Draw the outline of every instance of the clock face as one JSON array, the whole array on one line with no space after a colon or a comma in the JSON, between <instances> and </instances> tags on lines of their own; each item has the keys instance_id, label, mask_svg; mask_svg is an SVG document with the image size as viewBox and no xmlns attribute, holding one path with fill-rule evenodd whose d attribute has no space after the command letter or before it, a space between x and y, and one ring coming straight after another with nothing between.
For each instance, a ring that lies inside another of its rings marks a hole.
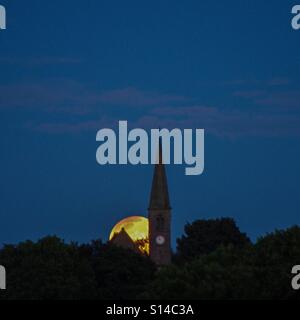
<instances>
[{"instance_id":1,"label":"clock face","mask_svg":"<svg viewBox=\"0 0 300 320\"><path fill-rule=\"evenodd\" d=\"M164 236L160 235L156 237L156 243L159 245L163 245L165 243L165 239Z\"/></svg>"}]
</instances>

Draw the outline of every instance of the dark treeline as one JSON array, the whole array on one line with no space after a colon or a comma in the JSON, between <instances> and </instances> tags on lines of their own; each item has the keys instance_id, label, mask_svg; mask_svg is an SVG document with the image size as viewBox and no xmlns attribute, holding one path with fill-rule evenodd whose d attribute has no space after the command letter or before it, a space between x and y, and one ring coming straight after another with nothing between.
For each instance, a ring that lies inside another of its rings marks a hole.
<instances>
[{"instance_id":1,"label":"dark treeline","mask_svg":"<svg viewBox=\"0 0 300 320\"><path fill-rule=\"evenodd\" d=\"M300 264L300 228L296 226L283 231L276 231L258 239L255 244L251 242L245 233L241 233L232 219L225 218L214 220L199 220L185 226L185 233L177 242L177 250L173 257L173 264L158 270L148 258L101 241L95 241L89 244L81 245L74 243L68 244L56 237L46 237L35 243L30 241L24 242L17 245L5 245L0 251L0 264L5 266L7 271L7 291L0 291L0 299L148 299L300 299L300 291L293 290L291 286L292 274L292 266Z\"/></svg>"}]
</instances>

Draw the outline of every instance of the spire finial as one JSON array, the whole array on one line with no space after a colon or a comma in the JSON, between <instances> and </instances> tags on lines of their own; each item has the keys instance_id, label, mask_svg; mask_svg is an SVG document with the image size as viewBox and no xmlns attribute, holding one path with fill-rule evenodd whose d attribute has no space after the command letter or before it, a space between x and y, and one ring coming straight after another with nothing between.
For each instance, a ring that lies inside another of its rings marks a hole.
<instances>
[{"instance_id":1,"label":"spire finial","mask_svg":"<svg viewBox=\"0 0 300 320\"><path fill-rule=\"evenodd\" d=\"M149 209L160 209L165 210L170 209L169 197L168 188L167 178L164 164L163 163L163 154L162 141L160 136L159 143L159 156L158 154L159 159L158 163L155 165L153 178L152 185L150 200Z\"/></svg>"}]
</instances>

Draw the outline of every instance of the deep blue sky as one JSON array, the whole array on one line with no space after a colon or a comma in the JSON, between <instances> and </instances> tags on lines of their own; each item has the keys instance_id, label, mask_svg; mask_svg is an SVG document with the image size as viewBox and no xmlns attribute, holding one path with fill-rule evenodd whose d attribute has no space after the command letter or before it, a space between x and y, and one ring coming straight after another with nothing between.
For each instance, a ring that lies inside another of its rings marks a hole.
<instances>
[{"instance_id":1,"label":"deep blue sky","mask_svg":"<svg viewBox=\"0 0 300 320\"><path fill-rule=\"evenodd\" d=\"M185 223L196 219L229 216L235 218L240 228L254 238L276 229L300 223L300 161L300 32L291 29L291 9L295 2L286 0L270 1L253 0L219 1L132 1L0 0L7 10L7 31L0 31L0 176L1 182L0 205L0 244L38 238L50 234L56 234L67 240L84 241L99 238L106 239L113 225L120 219L128 215L146 215L153 168L125 166L101 167L95 161L97 144L94 138L98 129L115 126L118 120L128 120L131 127L206 128L205 173L197 177L184 176L184 167L168 167L169 188L173 211L173 241L181 234Z\"/></svg>"}]
</instances>

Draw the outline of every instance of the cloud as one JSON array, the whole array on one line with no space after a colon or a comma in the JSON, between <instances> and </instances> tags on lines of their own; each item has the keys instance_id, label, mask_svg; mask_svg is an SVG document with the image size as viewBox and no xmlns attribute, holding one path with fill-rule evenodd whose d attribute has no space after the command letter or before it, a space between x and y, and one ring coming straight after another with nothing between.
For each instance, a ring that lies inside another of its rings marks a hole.
<instances>
[{"instance_id":1,"label":"cloud","mask_svg":"<svg viewBox=\"0 0 300 320\"><path fill-rule=\"evenodd\" d=\"M277 109L277 110L298 109L300 112L300 90L275 90L277 91L271 90L245 90L243 91L236 91L232 94L236 97L240 97L246 99L247 99L255 105L268 108L273 107L273 110Z\"/></svg>"},{"instance_id":2,"label":"cloud","mask_svg":"<svg viewBox=\"0 0 300 320\"><path fill-rule=\"evenodd\" d=\"M118 120L124 120L124 115L128 114L129 127L138 127L147 129L163 127L171 129L176 127L183 128L204 128L209 133L219 137L236 138L247 136L263 136L267 137L282 136L295 136L300 137L300 91L287 91L266 86L260 89L255 88L250 90L242 89L234 92L233 96L238 100L234 102L235 107L227 108L216 106L205 105L195 102L196 99L178 95L167 94L130 87L107 90L102 90L75 82L63 80L55 82L11 85L0 85L0 108L8 110L37 110L45 113L53 113L52 119L61 118L55 121L39 121L27 123L24 127L39 132L57 134L67 133L72 134L83 132L94 132L105 127L116 127ZM112 108L122 108L122 119L117 117L116 112L111 112ZM246 105L242 103L243 99L248 100ZM239 106L238 99L242 99Z\"/></svg>"},{"instance_id":3,"label":"cloud","mask_svg":"<svg viewBox=\"0 0 300 320\"><path fill-rule=\"evenodd\" d=\"M246 90L242 91L243 90L239 91L235 91L233 94L234 96L239 97L246 98L248 99L260 97L264 95L265 93L265 91L261 90Z\"/></svg>"},{"instance_id":4,"label":"cloud","mask_svg":"<svg viewBox=\"0 0 300 320\"><path fill-rule=\"evenodd\" d=\"M281 107L281 109L298 109L300 112L300 91L287 91L285 92L269 92L255 100L255 103L262 105L267 106Z\"/></svg>"},{"instance_id":5,"label":"cloud","mask_svg":"<svg viewBox=\"0 0 300 320\"><path fill-rule=\"evenodd\" d=\"M34 126L35 125L28 125L25 127L33 129L35 131L53 134L58 134L67 133L72 134L82 132L92 131L96 131L100 126L100 122L94 121L84 121L86 122L70 123L65 123L67 122L61 123L42 123L38 125Z\"/></svg>"},{"instance_id":6,"label":"cloud","mask_svg":"<svg viewBox=\"0 0 300 320\"><path fill-rule=\"evenodd\" d=\"M300 136L300 114L296 115L287 113L270 113L269 111L249 112L242 110L221 110L220 108L203 106L194 106L179 108L154 110L153 115L149 117L144 117L139 120L140 125L150 126L153 125L172 128L176 127L183 128L205 128L207 132L220 137L235 138L246 136L263 136L267 137L282 136Z\"/></svg>"},{"instance_id":7,"label":"cloud","mask_svg":"<svg viewBox=\"0 0 300 320\"><path fill-rule=\"evenodd\" d=\"M141 91L132 87L128 88L120 89L108 91L101 94L96 97L97 101L101 103L105 103L118 105L135 106L151 106L159 104L159 105L171 103L183 102L187 99L183 96L171 95L161 94L153 92L145 91Z\"/></svg>"},{"instance_id":8,"label":"cloud","mask_svg":"<svg viewBox=\"0 0 300 320\"><path fill-rule=\"evenodd\" d=\"M289 85L291 82L291 80L287 78L275 77L277 78L273 78L269 80L268 80L267 84L272 87L283 86Z\"/></svg>"},{"instance_id":9,"label":"cloud","mask_svg":"<svg viewBox=\"0 0 300 320\"><path fill-rule=\"evenodd\" d=\"M233 139L252 136L253 137L276 137L280 136L284 137L291 136L300 137L300 115L294 115L278 113L260 112L251 113L239 110L227 110L225 111L215 107L203 106L192 106L188 107L166 107L151 109L143 115L129 120L129 127L149 129L158 128L166 128L170 129L177 128L183 129L188 128L204 128L207 133L219 137ZM91 131L95 132L102 128L116 128L119 119L111 117L104 117L96 121L92 120L88 120L70 123L45 123L35 126L31 126L32 129L42 132L61 134L59 133L77 133Z\"/></svg>"},{"instance_id":10,"label":"cloud","mask_svg":"<svg viewBox=\"0 0 300 320\"><path fill-rule=\"evenodd\" d=\"M183 103L188 99L183 96L168 95L155 92L140 90L136 88L132 87L110 90L103 90L89 87L80 83L72 81L60 81L55 82L9 85L0 85L0 108L9 108L38 109L49 112L64 112L74 114L84 114L94 112L100 109L113 106L124 107L146 107L158 105Z\"/></svg>"},{"instance_id":11,"label":"cloud","mask_svg":"<svg viewBox=\"0 0 300 320\"><path fill-rule=\"evenodd\" d=\"M288 78L284 77L271 77L273 78L265 79L252 79L254 78L246 79L239 79L227 81L222 82L223 85L228 86L241 87L245 87L249 86L253 88L254 87L283 87L291 84L292 80Z\"/></svg>"},{"instance_id":12,"label":"cloud","mask_svg":"<svg viewBox=\"0 0 300 320\"><path fill-rule=\"evenodd\" d=\"M59 122L44 122L39 124L35 124L31 122L27 123L24 127L33 131L51 134L75 134L87 132L97 132L101 128L106 127L111 128L116 124L115 120L107 117L102 117L96 120L85 120L69 122L63 121Z\"/></svg>"},{"instance_id":13,"label":"cloud","mask_svg":"<svg viewBox=\"0 0 300 320\"><path fill-rule=\"evenodd\" d=\"M79 64L83 62L82 59L71 57L52 57L48 56L50 57L39 57L31 58L9 57L0 57L0 64L13 65L18 65L34 67L37 66L55 65L68 64Z\"/></svg>"},{"instance_id":14,"label":"cloud","mask_svg":"<svg viewBox=\"0 0 300 320\"><path fill-rule=\"evenodd\" d=\"M45 111L54 111L63 110L66 108L71 107L82 107L82 93L84 90L83 86L74 82L68 81L63 82L59 81L45 84L41 83L31 83L8 85L0 85L0 108L10 109L17 108L21 108L26 110L39 109Z\"/></svg>"},{"instance_id":15,"label":"cloud","mask_svg":"<svg viewBox=\"0 0 300 320\"><path fill-rule=\"evenodd\" d=\"M271 115L274 113L282 113L283 116L295 116L296 118L299 116L300 108L300 87L298 82L285 78L273 78L269 80L257 82L257 85L250 88L247 86L243 86L237 90L233 92L233 96L239 98L246 99L248 104L251 103L251 108L254 110L260 110L260 112L267 112Z\"/></svg>"}]
</instances>

